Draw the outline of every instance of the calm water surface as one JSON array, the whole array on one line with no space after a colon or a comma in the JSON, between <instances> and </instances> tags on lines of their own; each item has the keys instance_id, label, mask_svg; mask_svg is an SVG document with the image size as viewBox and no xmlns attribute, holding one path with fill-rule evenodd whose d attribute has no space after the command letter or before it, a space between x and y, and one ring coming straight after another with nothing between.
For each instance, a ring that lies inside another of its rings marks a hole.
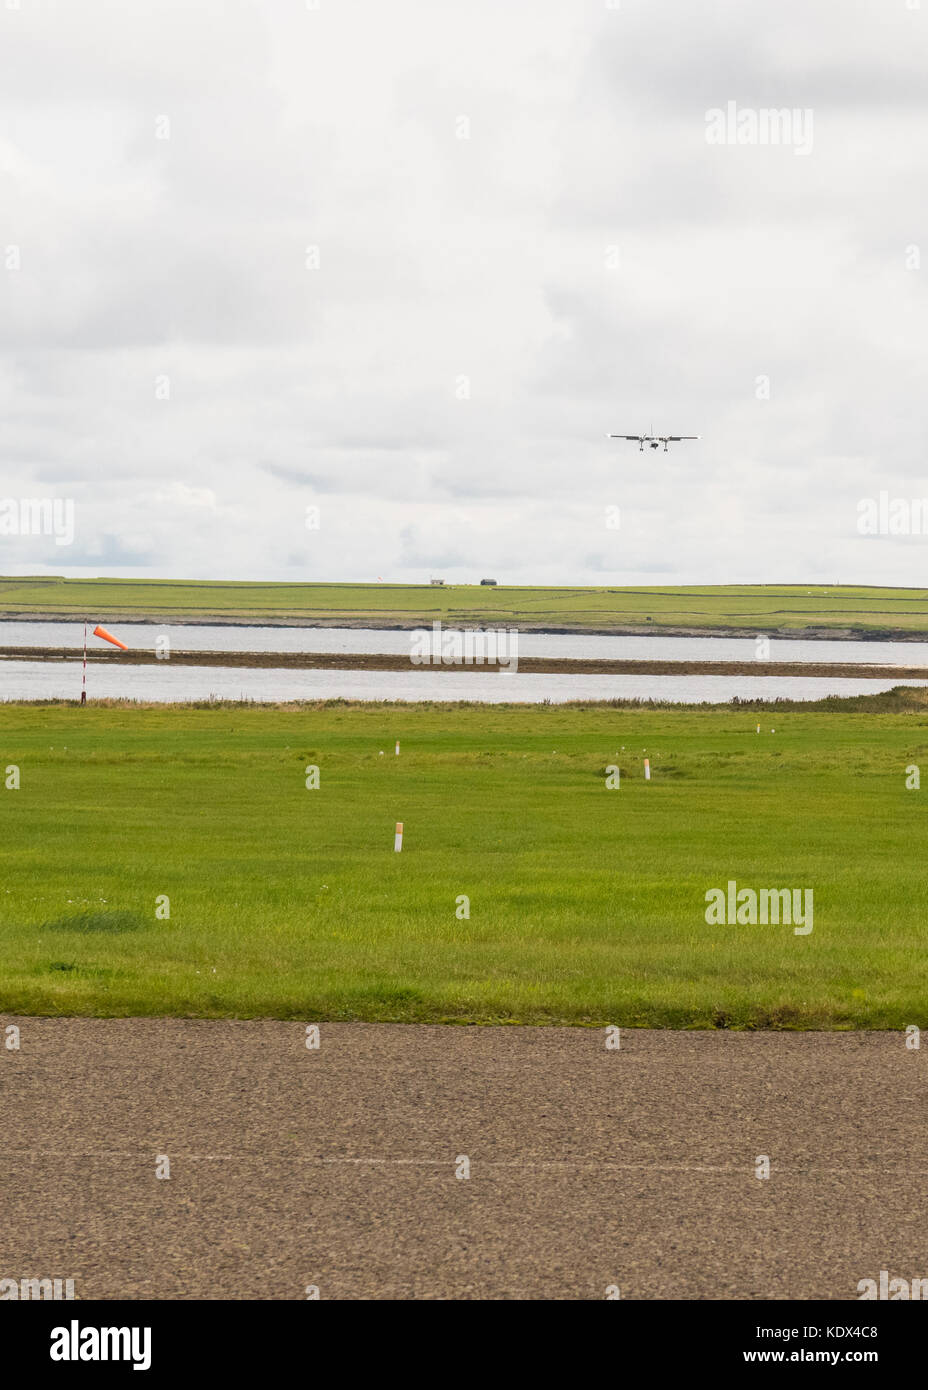
<instances>
[{"instance_id":1,"label":"calm water surface","mask_svg":"<svg viewBox=\"0 0 928 1390\"><path fill-rule=\"evenodd\" d=\"M130 646L154 650L157 637L168 636L171 647L186 651L263 651L337 653L342 652L404 654L410 652L412 632L374 629L194 625L110 624L110 629ZM754 660L756 646L753 638L626 637L529 633L519 633L519 655L590 659L717 660ZM928 665L928 642L819 641L771 639L770 660L788 662L854 662L893 665ZM83 643L83 624L72 622L30 622L0 621L0 646L70 647L78 651ZM101 640L90 638L91 643L99 646Z\"/></svg>"},{"instance_id":2,"label":"calm water surface","mask_svg":"<svg viewBox=\"0 0 928 1390\"><path fill-rule=\"evenodd\" d=\"M831 694L847 696L890 690L893 680L861 680L795 677L727 676L560 675L414 671L404 672L324 671L180 667L163 661L156 666L91 666L88 670L89 697L121 697L160 702L204 700L212 696L230 700L247 699L266 702L341 698L361 700L468 700L492 703L639 698L679 702L727 702L736 696L745 699L819 699ZM0 661L0 699L80 698L81 661L73 662ZM928 685L928 680L905 682L912 685Z\"/></svg>"}]
</instances>

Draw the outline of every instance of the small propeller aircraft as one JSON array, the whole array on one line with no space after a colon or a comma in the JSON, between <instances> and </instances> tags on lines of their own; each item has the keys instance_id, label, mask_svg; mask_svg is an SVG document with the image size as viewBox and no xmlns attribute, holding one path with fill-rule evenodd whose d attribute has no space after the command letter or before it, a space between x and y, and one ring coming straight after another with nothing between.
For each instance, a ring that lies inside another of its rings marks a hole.
<instances>
[{"instance_id":1,"label":"small propeller aircraft","mask_svg":"<svg viewBox=\"0 0 928 1390\"><path fill-rule=\"evenodd\" d=\"M662 442L666 453L669 443L700 439L700 436L654 436L653 434L639 435L609 434L608 438L639 442L639 451L643 451L646 443L653 449L657 449Z\"/></svg>"}]
</instances>

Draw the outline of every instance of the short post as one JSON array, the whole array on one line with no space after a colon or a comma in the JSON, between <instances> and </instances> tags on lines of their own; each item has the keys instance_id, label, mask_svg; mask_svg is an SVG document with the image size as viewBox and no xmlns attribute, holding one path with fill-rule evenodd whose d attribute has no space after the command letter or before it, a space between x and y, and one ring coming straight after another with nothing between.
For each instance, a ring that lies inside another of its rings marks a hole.
<instances>
[{"instance_id":1,"label":"short post","mask_svg":"<svg viewBox=\"0 0 928 1390\"><path fill-rule=\"evenodd\" d=\"M650 766L649 759L646 758L644 761L645 780L650 780L651 773L650 772Z\"/></svg>"},{"instance_id":2,"label":"short post","mask_svg":"<svg viewBox=\"0 0 928 1390\"><path fill-rule=\"evenodd\" d=\"M396 822L395 833L394 851L399 853L402 849L403 829L403 822Z\"/></svg>"},{"instance_id":3,"label":"short post","mask_svg":"<svg viewBox=\"0 0 928 1390\"><path fill-rule=\"evenodd\" d=\"M395 755L399 756L400 750L400 743L398 739L395 745Z\"/></svg>"}]
</instances>

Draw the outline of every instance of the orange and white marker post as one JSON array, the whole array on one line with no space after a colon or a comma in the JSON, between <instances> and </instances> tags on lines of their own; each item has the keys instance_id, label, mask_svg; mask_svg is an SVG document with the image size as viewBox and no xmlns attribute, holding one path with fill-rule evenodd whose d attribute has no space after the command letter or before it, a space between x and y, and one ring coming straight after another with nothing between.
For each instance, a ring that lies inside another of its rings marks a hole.
<instances>
[{"instance_id":1,"label":"orange and white marker post","mask_svg":"<svg viewBox=\"0 0 928 1390\"><path fill-rule=\"evenodd\" d=\"M397 822L395 829L394 851L399 853L402 849L403 831L403 822Z\"/></svg>"},{"instance_id":2,"label":"orange and white marker post","mask_svg":"<svg viewBox=\"0 0 928 1390\"><path fill-rule=\"evenodd\" d=\"M651 776L649 759L646 758L644 761L644 768L645 780L649 781Z\"/></svg>"},{"instance_id":3,"label":"orange and white marker post","mask_svg":"<svg viewBox=\"0 0 928 1390\"><path fill-rule=\"evenodd\" d=\"M98 624L93 630L93 635L100 638L125 651L129 650L128 645L107 631L103 626ZM86 686L87 656L87 618L84 622L83 657L81 700L81 705L85 705L87 701Z\"/></svg>"},{"instance_id":4,"label":"orange and white marker post","mask_svg":"<svg viewBox=\"0 0 928 1390\"><path fill-rule=\"evenodd\" d=\"M395 746L395 755L399 756L400 750L400 743L397 739Z\"/></svg>"}]
</instances>

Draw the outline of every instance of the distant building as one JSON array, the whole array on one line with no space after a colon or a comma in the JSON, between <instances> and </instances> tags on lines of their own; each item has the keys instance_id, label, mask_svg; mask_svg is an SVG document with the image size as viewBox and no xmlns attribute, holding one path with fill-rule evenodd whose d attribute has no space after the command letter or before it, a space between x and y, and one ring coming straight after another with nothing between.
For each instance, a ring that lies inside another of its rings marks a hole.
<instances>
[{"instance_id":1,"label":"distant building","mask_svg":"<svg viewBox=\"0 0 928 1390\"><path fill-rule=\"evenodd\" d=\"M481 586L494 586L498 583L495 579L485 578L480 581Z\"/></svg>"},{"instance_id":2,"label":"distant building","mask_svg":"<svg viewBox=\"0 0 928 1390\"><path fill-rule=\"evenodd\" d=\"M430 578L430 586L443 586L445 581L439 578Z\"/></svg>"}]
</instances>

